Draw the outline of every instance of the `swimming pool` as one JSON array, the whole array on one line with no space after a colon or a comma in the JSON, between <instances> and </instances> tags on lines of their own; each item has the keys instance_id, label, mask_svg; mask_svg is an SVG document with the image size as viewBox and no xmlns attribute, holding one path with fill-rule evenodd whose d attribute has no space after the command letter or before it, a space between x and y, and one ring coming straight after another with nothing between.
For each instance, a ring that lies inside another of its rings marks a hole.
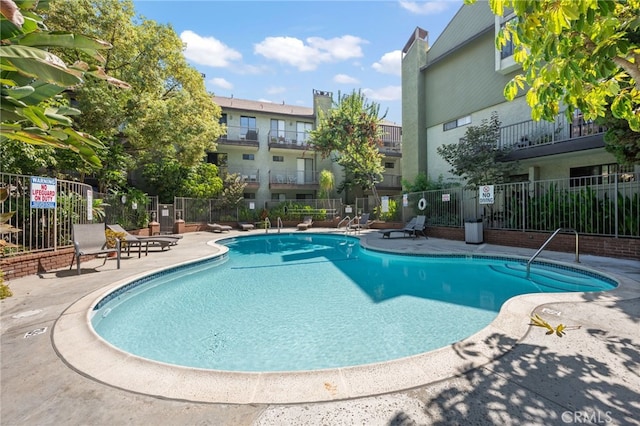
<instances>
[{"instance_id":1,"label":"swimming pool","mask_svg":"<svg viewBox=\"0 0 640 426\"><path fill-rule=\"evenodd\" d=\"M101 298L93 307L91 322L96 332L116 347L141 357L176 365L227 371L292 371L326 369L381 362L427 352L456 342L479 331L493 321L503 303L515 295L540 292L599 291L614 288L616 283L605 277L574 268L551 265L540 262L533 264L531 279L524 279L525 267L522 260L491 256L408 256L361 249L358 238L323 234L277 234L218 240L230 249L228 255L166 271L134 281Z\"/></svg>"}]
</instances>

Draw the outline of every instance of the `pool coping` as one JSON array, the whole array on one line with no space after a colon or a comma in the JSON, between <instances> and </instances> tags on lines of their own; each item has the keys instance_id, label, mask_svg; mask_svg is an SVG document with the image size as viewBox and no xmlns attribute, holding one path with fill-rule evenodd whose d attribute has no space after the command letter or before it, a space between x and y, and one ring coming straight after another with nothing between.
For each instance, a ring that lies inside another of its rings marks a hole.
<instances>
[{"instance_id":1,"label":"pool coping","mask_svg":"<svg viewBox=\"0 0 640 426\"><path fill-rule=\"evenodd\" d=\"M197 402L241 404L287 404L342 400L383 394L415 388L454 377L487 364L511 350L530 330L529 317L546 304L573 302L586 303L582 293L553 293L522 295L513 298L504 303L496 318L486 327L469 337L451 345L429 352L385 362L332 369L289 372L240 372L209 370L177 366L141 358L121 351L100 338L90 325L90 312L95 303L114 289L153 273L202 260L184 261L167 267L145 272L116 282L85 295L67 308L54 324L51 337L54 348L62 360L71 368L83 375L104 384L132 392L168 399ZM624 279L587 268L581 268L614 279L620 284L615 290L591 293L618 299L634 296L634 292L627 293ZM222 256L226 248L215 243L219 238L209 241L219 251L202 259ZM377 251L407 253L375 247ZM364 239L360 238L361 247L370 248ZM568 265L565 261L556 264Z\"/></svg>"}]
</instances>

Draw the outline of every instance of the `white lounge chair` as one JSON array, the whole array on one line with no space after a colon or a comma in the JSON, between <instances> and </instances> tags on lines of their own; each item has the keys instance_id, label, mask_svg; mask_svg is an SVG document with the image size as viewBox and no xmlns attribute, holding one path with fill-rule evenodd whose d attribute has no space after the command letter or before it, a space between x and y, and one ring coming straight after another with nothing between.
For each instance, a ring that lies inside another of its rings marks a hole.
<instances>
[{"instance_id":1,"label":"white lounge chair","mask_svg":"<svg viewBox=\"0 0 640 426\"><path fill-rule=\"evenodd\" d=\"M211 224L212 223L207 223L207 225L210 231L219 233L231 231L233 229L231 226L227 225L223 225L215 223Z\"/></svg>"},{"instance_id":2,"label":"white lounge chair","mask_svg":"<svg viewBox=\"0 0 640 426\"><path fill-rule=\"evenodd\" d=\"M297 225L297 229L300 230L306 230L310 227L312 226L313 221L311 216L306 216L303 221Z\"/></svg>"}]
</instances>

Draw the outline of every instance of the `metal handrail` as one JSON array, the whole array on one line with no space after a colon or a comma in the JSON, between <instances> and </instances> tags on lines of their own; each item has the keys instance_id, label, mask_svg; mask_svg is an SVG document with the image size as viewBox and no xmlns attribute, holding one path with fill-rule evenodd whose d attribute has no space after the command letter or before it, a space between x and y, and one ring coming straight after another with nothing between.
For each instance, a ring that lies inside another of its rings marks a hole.
<instances>
[{"instance_id":1,"label":"metal handrail","mask_svg":"<svg viewBox=\"0 0 640 426\"><path fill-rule=\"evenodd\" d=\"M346 221L347 221L347 228L351 220L350 216L347 215L338 223L337 228L340 228L341 224Z\"/></svg>"},{"instance_id":2,"label":"metal handrail","mask_svg":"<svg viewBox=\"0 0 640 426\"><path fill-rule=\"evenodd\" d=\"M281 218L281 217L278 216L277 219L277 229L279 234L280 232L280 231L283 227L283 222Z\"/></svg>"},{"instance_id":3,"label":"metal handrail","mask_svg":"<svg viewBox=\"0 0 640 426\"><path fill-rule=\"evenodd\" d=\"M558 228L545 242L527 262L526 274L526 278L529 278L530 274L530 266L532 262L542 251L548 244L559 232L563 231L567 232L571 231L574 232L576 237L575 242L575 262L580 264L579 257L579 237L578 233L575 229L569 228Z\"/></svg>"},{"instance_id":4,"label":"metal handrail","mask_svg":"<svg viewBox=\"0 0 640 426\"><path fill-rule=\"evenodd\" d=\"M268 233L268 229L272 228L271 227L271 223L268 217L267 216L264 220L265 228L265 233Z\"/></svg>"}]
</instances>

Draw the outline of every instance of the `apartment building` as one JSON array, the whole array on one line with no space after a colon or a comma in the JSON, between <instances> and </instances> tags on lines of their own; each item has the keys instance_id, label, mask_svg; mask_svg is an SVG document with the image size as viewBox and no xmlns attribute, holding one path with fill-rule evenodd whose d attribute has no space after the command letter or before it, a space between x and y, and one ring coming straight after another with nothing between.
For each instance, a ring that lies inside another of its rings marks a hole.
<instances>
[{"instance_id":1,"label":"apartment building","mask_svg":"<svg viewBox=\"0 0 640 426\"><path fill-rule=\"evenodd\" d=\"M563 110L553 122L533 121L523 93L510 103L504 99L503 88L520 70L520 66L513 59L512 46L508 45L500 51L495 48L495 38L501 26L513 16L495 17L486 2L481 1L472 5L463 5L437 40L430 47L426 30L417 27L403 49L402 70L403 176L411 182L421 171L434 180L442 175L447 179L457 179L448 172L450 166L437 153L437 148L444 144L456 143L464 136L468 126L480 124L483 119L489 119L492 112L497 112L501 123L500 146L512 149L509 159L518 161L518 169L512 177L512 181L540 180L623 173L629 179L634 179L633 166L619 166L612 155L604 150L604 129L591 122L584 122L579 111L573 111L571 120L567 120Z\"/></svg>"},{"instance_id":2,"label":"apartment building","mask_svg":"<svg viewBox=\"0 0 640 426\"><path fill-rule=\"evenodd\" d=\"M246 184L244 198L256 201L256 205L261 206L270 201L301 200L317 199L319 190L319 175L322 170L330 170L334 175L337 187L344 178L343 169L330 159L324 159L309 145L309 132L318 125L319 111L327 111L333 106L333 93L313 89L313 107L308 107L216 96L212 100L222 108L221 122L227 126L227 133L217 141L217 151L208 153L207 162L215 164L225 173L237 173ZM380 149L385 155L384 163L387 171L382 182L376 187L381 195L393 195L401 192L401 126L391 123L384 123L385 135ZM355 192L338 194L334 191L329 198L342 198L344 202L351 202L357 196L363 196Z\"/></svg>"}]
</instances>

